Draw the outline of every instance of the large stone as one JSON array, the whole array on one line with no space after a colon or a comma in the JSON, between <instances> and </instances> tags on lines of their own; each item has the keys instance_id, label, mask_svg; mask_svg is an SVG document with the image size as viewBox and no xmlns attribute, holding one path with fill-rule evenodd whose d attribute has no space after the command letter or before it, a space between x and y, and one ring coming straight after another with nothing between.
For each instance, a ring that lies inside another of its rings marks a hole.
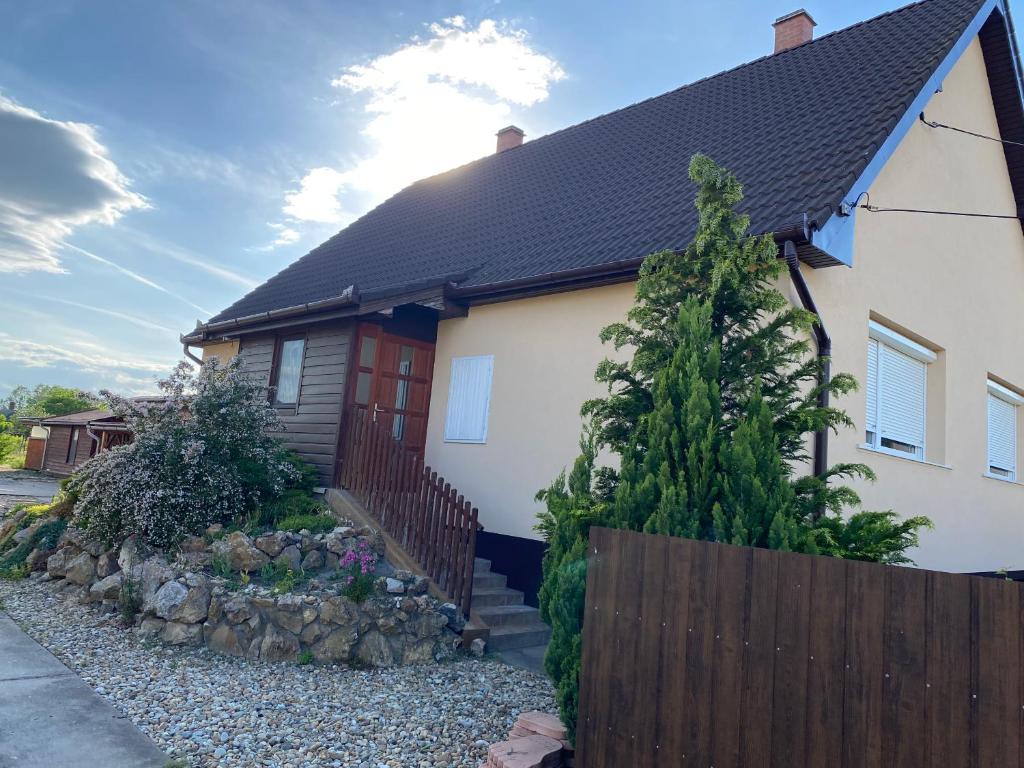
<instances>
[{"instance_id":1,"label":"large stone","mask_svg":"<svg viewBox=\"0 0 1024 768\"><path fill-rule=\"evenodd\" d=\"M273 625L268 625L266 629L259 653L261 659L267 661L294 661L299 651L299 642L296 636Z\"/></svg>"},{"instance_id":2,"label":"large stone","mask_svg":"<svg viewBox=\"0 0 1024 768\"><path fill-rule=\"evenodd\" d=\"M182 552L203 552L208 548L204 538L197 536L187 536L179 543L179 550Z\"/></svg>"},{"instance_id":3,"label":"large stone","mask_svg":"<svg viewBox=\"0 0 1024 768\"><path fill-rule=\"evenodd\" d=\"M59 550L48 558L46 562L47 573L52 577L61 579L65 577L69 550L67 548Z\"/></svg>"},{"instance_id":4,"label":"large stone","mask_svg":"<svg viewBox=\"0 0 1024 768\"><path fill-rule=\"evenodd\" d=\"M246 621L252 618L255 614L255 610L251 602L241 597L234 597L223 604L223 614L229 623L234 624L238 624Z\"/></svg>"},{"instance_id":5,"label":"large stone","mask_svg":"<svg viewBox=\"0 0 1024 768\"><path fill-rule=\"evenodd\" d=\"M434 659L434 641L430 639L413 642L408 642L403 650L402 659L402 664L423 664L432 662Z\"/></svg>"},{"instance_id":6,"label":"large stone","mask_svg":"<svg viewBox=\"0 0 1024 768\"><path fill-rule=\"evenodd\" d=\"M403 594L405 591L405 586L401 580L389 577L385 581L385 587L387 592L391 594Z\"/></svg>"},{"instance_id":7,"label":"large stone","mask_svg":"<svg viewBox=\"0 0 1024 768\"><path fill-rule=\"evenodd\" d=\"M133 536L126 539L122 544L117 557L117 563L121 570L127 570L139 567L148 559L152 556L152 551L147 545L139 543L136 538Z\"/></svg>"},{"instance_id":8,"label":"large stone","mask_svg":"<svg viewBox=\"0 0 1024 768\"><path fill-rule=\"evenodd\" d=\"M193 580L194 585L188 589L186 597L177 607L169 618L173 620L185 623L194 623L204 621L207 617L211 599L211 591L207 580L203 577Z\"/></svg>"},{"instance_id":9,"label":"large stone","mask_svg":"<svg viewBox=\"0 0 1024 768\"><path fill-rule=\"evenodd\" d=\"M65 577L68 581L74 584L85 585L91 584L96 579L96 557L88 553L83 551L67 563Z\"/></svg>"},{"instance_id":10,"label":"large stone","mask_svg":"<svg viewBox=\"0 0 1024 768\"><path fill-rule=\"evenodd\" d=\"M100 602L104 600L115 600L119 598L123 576L121 572L116 572L98 581L91 586L89 591L91 601Z\"/></svg>"},{"instance_id":11,"label":"large stone","mask_svg":"<svg viewBox=\"0 0 1024 768\"><path fill-rule=\"evenodd\" d=\"M201 624L187 624L179 622L169 621L164 627L160 638L171 645L184 645L193 646L201 644L203 637L203 628Z\"/></svg>"},{"instance_id":12,"label":"large stone","mask_svg":"<svg viewBox=\"0 0 1024 768\"><path fill-rule=\"evenodd\" d=\"M270 561L267 555L255 547L249 537L240 531L235 531L224 538L214 542L211 548L214 554L225 558L232 570L252 572L259 570Z\"/></svg>"},{"instance_id":13,"label":"large stone","mask_svg":"<svg viewBox=\"0 0 1024 768\"><path fill-rule=\"evenodd\" d=\"M185 601L189 593L188 588L176 581L168 581L159 588L153 600L153 612L159 617L169 620L173 620L179 608Z\"/></svg>"},{"instance_id":14,"label":"large stone","mask_svg":"<svg viewBox=\"0 0 1024 768\"><path fill-rule=\"evenodd\" d=\"M320 551L315 549L306 554L301 563L301 569L308 572L320 570L324 564L324 558Z\"/></svg>"},{"instance_id":15,"label":"large stone","mask_svg":"<svg viewBox=\"0 0 1024 768\"><path fill-rule=\"evenodd\" d=\"M355 603L348 599L340 596L334 597L333 596L324 600L320 609L320 616L322 621L342 625L354 623L359 613L359 610Z\"/></svg>"},{"instance_id":16,"label":"large stone","mask_svg":"<svg viewBox=\"0 0 1024 768\"><path fill-rule=\"evenodd\" d=\"M96 571L98 577L103 579L120 570L116 554L111 550L100 555L97 560Z\"/></svg>"},{"instance_id":17,"label":"large stone","mask_svg":"<svg viewBox=\"0 0 1024 768\"><path fill-rule=\"evenodd\" d=\"M152 612L155 597L161 586L174 578L175 574L173 570L162 557L154 556L146 559L141 568L141 580L142 608L144 612Z\"/></svg>"},{"instance_id":18,"label":"large stone","mask_svg":"<svg viewBox=\"0 0 1024 768\"><path fill-rule=\"evenodd\" d=\"M461 610L457 606L452 603L445 603L438 606L438 611L446 618L448 626L455 632L462 632L466 623L465 617Z\"/></svg>"},{"instance_id":19,"label":"large stone","mask_svg":"<svg viewBox=\"0 0 1024 768\"><path fill-rule=\"evenodd\" d=\"M329 635L313 645L311 649L315 659L321 663L328 663L345 661L350 658L352 648L358 638L358 633L354 626L344 627L333 630Z\"/></svg>"},{"instance_id":20,"label":"large stone","mask_svg":"<svg viewBox=\"0 0 1024 768\"><path fill-rule=\"evenodd\" d=\"M53 554L53 550L43 549L33 549L25 559L25 565L32 571L41 570L46 567L47 559Z\"/></svg>"},{"instance_id":21,"label":"large stone","mask_svg":"<svg viewBox=\"0 0 1024 768\"><path fill-rule=\"evenodd\" d=\"M474 656L479 658L484 656L486 649L486 641L478 637L473 640L470 645L470 653Z\"/></svg>"},{"instance_id":22,"label":"large stone","mask_svg":"<svg viewBox=\"0 0 1024 768\"><path fill-rule=\"evenodd\" d=\"M277 563L286 565L290 570L298 572L301 567L301 553L299 547L293 544L285 547L279 555L273 559Z\"/></svg>"},{"instance_id":23,"label":"large stone","mask_svg":"<svg viewBox=\"0 0 1024 768\"><path fill-rule=\"evenodd\" d=\"M150 637L158 635L162 633L166 623L163 619L151 616L148 616L143 618L138 628L138 633L143 636Z\"/></svg>"},{"instance_id":24,"label":"large stone","mask_svg":"<svg viewBox=\"0 0 1024 768\"><path fill-rule=\"evenodd\" d=\"M271 557L277 557L288 544L288 539L286 534L280 531L276 531L259 537L254 541L254 545L260 550Z\"/></svg>"},{"instance_id":25,"label":"large stone","mask_svg":"<svg viewBox=\"0 0 1024 768\"><path fill-rule=\"evenodd\" d=\"M238 633L230 625L221 623L206 638L207 645L212 649L218 652L234 656L245 656L245 648L240 641Z\"/></svg>"},{"instance_id":26,"label":"large stone","mask_svg":"<svg viewBox=\"0 0 1024 768\"><path fill-rule=\"evenodd\" d=\"M267 617L270 622L283 628L294 634L298 634L302 629L305 623L301 612L295 611L276 609L267 611Z\"/></svg>"},{"instance_id":27,"label":"large stone","mask_svg":"<svg viewBox=\"0 0 1024 768\"><path fill-rule=\"evenodd\" d=\"M303 644L308 646L317 642L328 634L330 630L319 622L315 621L306 625L302 630L300 634L300 639Z\"/></svg>"},{"instance_id":28,"label":"large stone","mask_svg":"<svg viewBox=\"0 0 1024 768\"><path fill-rule=\"evenodd\" d=\"M86 551L93 557L97 557L104 553L106 547L101 543L88 537L85 531L75 527L69 527L64 534L63 538L72 543L80 549Z\"/></svg>"},{"instance_id":29,"label":"large stone","mask_svg":"<svg viewBox=\"0 0 1024 768\"><path fill-rule=\"evenodd\" d=\"M395 665L395 656L391 645L383 634L377 631L372 631L364 635L360 641L356 651L356 656L363 663L375 667L389 667Z\"/></svg>"}]
</instances>

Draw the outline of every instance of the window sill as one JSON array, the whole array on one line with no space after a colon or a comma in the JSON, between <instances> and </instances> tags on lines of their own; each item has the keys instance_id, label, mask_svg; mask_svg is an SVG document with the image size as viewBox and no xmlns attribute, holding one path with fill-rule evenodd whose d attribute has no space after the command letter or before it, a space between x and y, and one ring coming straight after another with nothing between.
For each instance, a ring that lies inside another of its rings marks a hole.
<instances>
[{"instance_id":1,"label":"window sill","mask_svg":"<svg viewBox=\"0 0 1024 768\"><path fill-rule=\"evenodd\" d=\"M1024 486L1024 482L1012 479L991 473L986 472L982 473L982 477L1012 485Z\"/></svg>"},{"instance_id":2,"label":"window sill","mask_svg":"<svg viewBox=\"0 0 1024 768\"><path fill-rule=\"evenodd\" d=\"M487 439L477 440L479 439L466 439L444 438L443 443L476 445L487 445Z\"/></svg>"},{"instance_id":3,"label":"window sill","mask_svg":"<svg viewBox=\"0 0 1024 768\"><path fill-rule=\"evenodd\" d=\"M949 470L952 470L952 466L940 463L914 457L897 452L879 448L864 443L856 445L858 449L875 454L889 457L917 464Z\"/></svg>"}]
</instances>

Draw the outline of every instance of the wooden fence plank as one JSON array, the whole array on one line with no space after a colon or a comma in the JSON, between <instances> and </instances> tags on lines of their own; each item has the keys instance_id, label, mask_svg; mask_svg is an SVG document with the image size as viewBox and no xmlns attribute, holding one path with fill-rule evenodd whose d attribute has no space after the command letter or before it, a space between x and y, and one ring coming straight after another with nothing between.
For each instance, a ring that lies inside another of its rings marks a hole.
<instances>
[{"instance_id":1,"label":"wooden fence plank","mask_svg":"<svg viewBox=\"0 0 1024 768\"><path fill-rule=\"evenodd\" d=\"M847 593L846 671L844 695L844 768L881 765L881 734L883 665L883 635L885 584L884 572L873 568L868 564L852 562L848 564Z\"/></svg>"},{"instance_id":2,"label":"wooden fence plank","mask_svg":"<svg viewBox=\"0 0 1024 768\"><path fill-rule=\"evenodd\" d=\"M988 579L977 582L978 642L976 651L978 663L977 708L978 766L1001 766L1018 765L1020 758L1020 674L1006 674L1006 659L1019 659L1020 623L1007 618L1019 615L1018 585L999 579Z\"/></svg>"},{"instance_id":3,"label":"wooden fence plank","mask_svg":"<svg viewBox=\"0 0 1024 768\"><path fill-rule=\"evenodd\" d=\"M710 754L711 720L711 666L706 662L714 648L715 600L717 585L717 560L719 549L704 542L691 542L690 551L693 562L690 573L688 636L685 660L684 710L681 714L685 738L682 756L698 764L707 764Z\"/></svg>"},{"instance_id":4,"label":"wooden fence plank","mask_svg":"<svg viewBox=\"0 0 1024 768\"><path fill-rule=\"evenodd\" d=\"M807 690L807 743L805 756L807 765L828 766L840 766L842 760L846 627L846 561L828 558L813 558L811 566Z\"/></svg>"},{"instance_id":5,"label":"wooden fence plank","mask_svg":"<svg viewBox=\"0 0 1024 768\"><path fill-rule=\"evenodd\" d=\"M776 650L772 720L772 767L779 768L808 765L805 758L806 739L806 697L809 651L808 622L810 617L811 569L811 557L802 555L794 555L780 560L778 579L775 640Z\"/></svg>"},{"instance_id":6,"label":"wooden fence plank","mask_svg":"<svg viewBox=\"0 0 1024 768\"><path fill-rule=\"evenodd\" d=\"M663 708L666 674L664 665L676 666L663 657L663 618L666 612L666 600L671 598L664 582L669 564L670 539L662 536L644 536L643 562L638 574L636 636L635 656L644 666L643 679L654 680L653 688L637 685L635 677L627 674L631 679L631 695L628 705L632 715L635 738L632 754L636 756L636 762L650 766L659 765L658 725L663 715ZM625 764L631 764L631 755L627 753Z\"/></svg>"},{"instance_id":7,"label":"wooden fence plank","mask_svg":"<svg viewBox=\"0 0 1024 768\"><path fill-rule=\"evenodd\" d=\"M751 554L750 606L747 632L744 644L744 672L742 693L740 747L741 765L753 768L767 768L771 763L774 670L776 659L776 598L778 587L778 571L779 559L766 550L754 549Z\"/></svg>"},{"instance_id":8,"label":"wooden fence plank","mask_svg":"<svg viewBox=\"0 0 1024 768\"><path fill-rule=\"evenodd\" d=\"M928 572L927 647L925 652L926 680L925 708L926 712L925 763L930 768L944 768L948 766L966 766L970 765L971 671L971 582L948 573Z\"/></svg>"},{"instance_id":9,"label":"wooden fence plank","mask_svg":"<svg viewBox=\"0 0 1024 768\"><path fill-rule=\"evenodd\" d=\"M739 547L726 547L719 550L716 581L718 585L714 637L715 647L711 689L712 733L710 764L720 768L737 768L740 760L740 722L744 665L744 640L746 636L749 602L750 578L753 550Z\"/></svg>"},{"instance_id":10,"label":"wooden fence plank","mask_svg":"<svg viewBox=\"0 0 1024 768\"><path fill-rule=\"evenodd\" d=\"M917 768L923 766L925 727L925 654L920 651L925 648L927 573L913 569L895 567L886 570L887 580L886 608L883 631L884 661L882 712L883 725L882 742L882 765L894 768Z\"/></svg>"}]
</instances>

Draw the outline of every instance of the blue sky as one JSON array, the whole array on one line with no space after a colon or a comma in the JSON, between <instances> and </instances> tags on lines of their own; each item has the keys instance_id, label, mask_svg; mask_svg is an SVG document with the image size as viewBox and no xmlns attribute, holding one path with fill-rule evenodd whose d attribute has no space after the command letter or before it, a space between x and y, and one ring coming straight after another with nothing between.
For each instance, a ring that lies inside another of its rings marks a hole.
<instances>
[{"instance_id":1,"label":"blue sky","mask_svg":"<svg viewBox=\"0 0 1024 768\"><path fill-rule=\"evenodd\" d=\"M187 0L139 3L104 0L0 1L0 284L4 299L0 325L0 395L19 384L54 383L143 393L182 356L177 336L226 306L413 179L493 152L495 130L511 122L525 128L527 140L767 54L772 44L771 21L797 7L792 0L581 2L406 2ZM817 36L902 5L899 1L811 2Z\"/></svg>"}]
</instances>

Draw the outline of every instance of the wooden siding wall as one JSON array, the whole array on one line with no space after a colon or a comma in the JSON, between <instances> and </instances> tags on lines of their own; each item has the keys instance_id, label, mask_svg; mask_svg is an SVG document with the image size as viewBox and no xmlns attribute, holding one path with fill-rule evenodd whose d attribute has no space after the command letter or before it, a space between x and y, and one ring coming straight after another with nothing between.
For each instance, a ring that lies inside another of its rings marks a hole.
<instances>
[{"instance_id":1,"label":"wooden siding wall","mask_svg":"<svg viewBox=\"0 0 1024 768\"><path fill-rule=\"evenodd\" d=\"M47 471L62 475L69 475L78 467L90 458L90 453L93 442L84 425L79 427L79 436L76 453L73 464L69 464L66 460L73 427L69 426L56 425L49 427L50 432L45 451L43 468Z\"/></svg>"},{"instance_id":2,"label":"wooden siding wall","mask_svg":"<svg viewBox=\"0 0 1024 768\"><path fill-rule=\"evenodd\" d=\"M296 409L281 410L281 418L286 430L279 435L289 447L297 451L318 468L323 486L331 487L348 369L349 350L352 342L354 323L349 320L335 323L325 323L310 327L307 332L298 404ZM239 354L245 361L247 371L256 376L268 387L276 339L276 335L257 335L241 339Z\"/></svg>"},{"instance_id":3,"label":"wooden siding wall","mask_svg":"<svg viewBox=\"0 0 1024 768\"><path fill-rule=\"evenodd\" d=\"M589 768L676 766L753 767L914 768L1024 766L1024 588L1008 581L593 528L590 540L576 762Z\"/></svg>"}]
</instances>

